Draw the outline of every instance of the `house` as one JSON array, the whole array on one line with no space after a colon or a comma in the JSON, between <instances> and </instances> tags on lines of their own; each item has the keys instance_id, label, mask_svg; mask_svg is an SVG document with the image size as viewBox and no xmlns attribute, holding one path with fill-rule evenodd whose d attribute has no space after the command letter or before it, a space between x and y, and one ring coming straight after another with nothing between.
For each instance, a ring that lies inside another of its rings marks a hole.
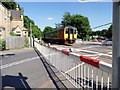
<instances>
[{"instance_id":1,"label":"house","mask_svg":"<svg viewBox=\"0 0 120 90\"><path fill-rule=\"evenodd\" d=\"M0 36L3 37L8 37L12 34L9 33L13 32L18 36L23 36L28 37L28 31L24 26L24 21L23 16L24 12L22 8L19 10L18 5L16 6L16 10L8 10L0 1Z\"/></svg>"},{"instance_id":2,"label":"house","mask_svg":"<svg viewBox=\"0 0 120 90\"><path fill-rule=\"evenodd\" d=\"M27 37L28 35L28 30L27 29L23 27L21 28L20 26L16 26L16 27L12 29L12 31L15 35L16 33L16 36L20 36Z\"/></svg>"}]
</instances>

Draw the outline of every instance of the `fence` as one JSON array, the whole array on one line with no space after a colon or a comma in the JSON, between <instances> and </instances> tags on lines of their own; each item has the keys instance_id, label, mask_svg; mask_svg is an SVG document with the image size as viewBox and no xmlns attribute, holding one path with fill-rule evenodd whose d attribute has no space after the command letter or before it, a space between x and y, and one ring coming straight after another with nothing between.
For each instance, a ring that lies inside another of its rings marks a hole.
<instances>
[{"instance_id":1,"label":"fence","mask_svg":"<svg viewBox=\"0 0 120 90\"><path fill-rule=\"evenodd\" d=\"M100 89L111 89L112 84L111 81L111 73L112 65L110 64L105 63L105 62L93 59L86 56L82 56L76 53L70 52L67 50L53 47L40 45L39 43L35 41L34 45L43 56L47 58L46 59L50 61L50 63L58 69L76 88L82 88L87 89L85 88Z\"/></svg>"},{"instance_id":2,"label":"fence","mask_svg":"<svg viewBox=\"0 0 120 90\"><path fill-rule=\"evenodd\" d=\"M8 37L4 38L6 42L6 49L20 48L24 47L25 46L29 46L29 38L28 37L24 37L14 36L10 36L12 37Z\"/></svg>"}]
</instances>

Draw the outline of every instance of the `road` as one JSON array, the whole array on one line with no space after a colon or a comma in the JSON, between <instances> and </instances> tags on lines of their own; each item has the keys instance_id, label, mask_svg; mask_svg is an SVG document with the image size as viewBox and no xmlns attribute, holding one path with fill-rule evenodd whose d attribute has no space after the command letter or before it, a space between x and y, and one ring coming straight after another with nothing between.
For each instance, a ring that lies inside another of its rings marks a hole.
<instances>
[{"instance_id":1,"label":"road","mask_svg":"<svg viewBox=\"0 0 120 90\"><path fill-rule=\"evenodd\" d=\"M44 60L42 60L41 55L37 55L39 54L32 48L26 48L24 49L11 50L2 52L2 55L0 55L1 72L2 78L2 85L5 89L6 87L23 88L60 88L58 87L67 88L65 87L71 88L75 87L68 81L59 73L58 72L50 63ZM106 62L111 63L111 53L108 53L112 51L112 47L110 46L91 45L84 44L79 43L71 46L59 45L53 45L51 46L56 46L60 48L74 48L74 52L83 55L87 55L89 54L95 56L94 58L103 60ZM94 52L104 53L103 54L101 55L96 54L96 57L93 53ZM85 51L79 51L82 50L87 50L92 51L92 53L89 53ZM105 55L102 55L107 54L108 56L107 59Z\"/></svg>"},{"instance_id":2,"label":"road","mask_svg":"<svg viewBox=\"0 0 120 90\"><path fill-rule=\"evenodd\" d=\"M16 50L5 52L7 53L3 55L2 60L2 67L1 65L2 71L1 70L2 78L2 83L3 87L7 87L24 88L37 88L41 86L50 88L54 88L55 87L50 79L47 74L47 72L46 72L44 67L43 67L39 57L38 56L35 52L34 49L30 48L27 49L17 50ZM44 85L45 83L46 85L46 86Z\"/></svg>"},{"instance_id":3,"label":"road","mask_svg":"<svg viewBox=\"0 0 120 90\"><path fill-rule=\"evenodd\" d=\"M58 79L55 72L57 72L57 75L59 75L59 78L64 79L66 79L54 68L53 68L51 69L52 66L45 61L41 60L40 56L38 56L38 55L33 48L27 48L23 49L11 50L3 52L1 56L0 55L1 60L0 61L2 62L1 67L2 85L3 88L13 87L14 88L25 88L29 89L34 88L64 88L64 84L68 84L68 86L73 87L73 85L71 85L71 83L66 80L67 81L63 84L60 79ZM53 70L54 69L54 72ZM58 82L55 82L56 81Z\"/></svg>"}]
</instances>

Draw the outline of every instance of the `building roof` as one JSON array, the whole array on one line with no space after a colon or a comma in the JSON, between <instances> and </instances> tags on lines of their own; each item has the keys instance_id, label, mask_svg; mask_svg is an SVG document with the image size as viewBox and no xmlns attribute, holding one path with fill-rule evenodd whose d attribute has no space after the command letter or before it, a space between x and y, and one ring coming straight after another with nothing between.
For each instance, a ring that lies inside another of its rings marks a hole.
<instances>
[{"instance_id":1,"label":"building roof","mask_svg":"<svg viewBox=\"0 0 120 90\"><path fill-rule=\"evenodd\" d=\"M17 25L15 28L12 28L12 31L17 30L15 29L19 27L21 31L27 31L29 30L24 27L21 28L21 27Z\"/></svg>"},{"instance_id":2,"label":"building roof","mask_svg":"<svg viewBox=\"0 0 120 90\"><path fill-rule=\"evenodd\" d=\"M14 19L21 19L21 12L16 10L11 10L11 18Z\"/></svg>"},{"instance_id":3,"label":"building roof","mask_svg":"<svg viewBox=\"0 0 120 90\"><path fill-rule=\"evenodd\" d=\"M16 28L12 28L12 31L17 30L15 29L19 27L21 29L19 26L14 27Z\"/></svg>"},{"instance_id":4,"label":"building roof","mask_svg":"<svg viewBox=\"0 0 120 90\"><path fill-rule=\"evenodd\" d=\"M23 32L24 31L28 31L29 30L24 27L22 27Z\"/></svg>"}]
</instances>

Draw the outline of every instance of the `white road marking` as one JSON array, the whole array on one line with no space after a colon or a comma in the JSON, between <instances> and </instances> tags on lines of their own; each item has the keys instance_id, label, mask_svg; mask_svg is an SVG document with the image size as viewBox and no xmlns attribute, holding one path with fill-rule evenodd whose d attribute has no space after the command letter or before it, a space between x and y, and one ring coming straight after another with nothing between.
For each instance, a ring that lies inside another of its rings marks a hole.
<instances>
[{"instance_id":1,"label":"white road marking","mask_svg":"<svg viewBox=\"0 0 120 90\"><path fill-rule=\"evenodd\" d=\"M39 56L31 58L30 58L19 61L18 61L11 63L0 66L1 69L7 68L13 66L23 63L31 61L39 58ZM45 55L45 57L50 56L48 55L52 55L51 56L59 53L53 53L53 54ZM44 56L43 55L43 57L44 57Z\"/></svg>"},{"instance_id":2,"label":"white road marking","mask_svg":"<svg viewBox=\"0 0 120 90\"><path fill-rule=\"evenodd\" d=\"M102 53L93 51L88 50L76 49L80 52L81 51L86 52L93 53L97 55L102 55L112 57L112 55Z\"/></svg>"},{"instance_id":3,"label":"white road marking","mask_svg":"<svg viewBox=\"0 0 120 90\"><path fill-rule=\"evenodd\" d=\"M0 68L2 69L6 68L17 65L22 63L31 61L39 58L38 56L36 57L30 58L22 60L23 61L18 61L8 64L2 65Z\"/></svg>"}]
</instances>

